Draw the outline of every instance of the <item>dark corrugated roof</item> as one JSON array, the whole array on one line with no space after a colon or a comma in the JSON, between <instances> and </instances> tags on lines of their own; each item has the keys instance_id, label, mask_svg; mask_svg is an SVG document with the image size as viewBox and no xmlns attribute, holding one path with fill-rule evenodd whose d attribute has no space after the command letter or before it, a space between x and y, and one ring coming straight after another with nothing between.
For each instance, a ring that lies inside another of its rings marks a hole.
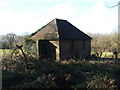
<instances>
[{"instance_id":1,"label":"dark corrugated roof","mask_svg":"<svg viewBox=\"0 0 120 90\"><path fill-rule=\"evenodd\" d=\"M59 40L64 39L86 39L90 40L92 38L90 37L89 36L78 29L73 25L67 21L65 20L57 19L53 19L51 22L44 26L44 28L43 28L34 34L31 38L31 39L36 40L56 40L61 39Z\"/></svg>"}]
</instances>

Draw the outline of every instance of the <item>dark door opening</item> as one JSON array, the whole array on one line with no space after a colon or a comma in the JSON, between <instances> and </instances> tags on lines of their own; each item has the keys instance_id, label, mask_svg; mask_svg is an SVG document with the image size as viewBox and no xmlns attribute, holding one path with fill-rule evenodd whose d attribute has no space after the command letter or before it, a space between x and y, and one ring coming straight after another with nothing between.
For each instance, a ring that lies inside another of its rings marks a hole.
<instances>
[{"instance_id":1,"label":"dark door opening","mask_svg":"<svg viewBox=\"0 0 120 90\"><path fill-rule=\"evenodd\" d=\"M52 43L51 44L49 40L40 40L39 44L40 43L39 45L40 49L40 58L47 59L56 59L56 48Z\"/></svg>"}]
</instances>

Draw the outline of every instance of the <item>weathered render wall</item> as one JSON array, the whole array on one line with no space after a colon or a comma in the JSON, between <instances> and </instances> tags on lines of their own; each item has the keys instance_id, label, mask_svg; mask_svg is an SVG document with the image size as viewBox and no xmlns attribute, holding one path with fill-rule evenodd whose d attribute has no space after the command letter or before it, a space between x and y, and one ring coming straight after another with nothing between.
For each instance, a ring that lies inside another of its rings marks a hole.
<instances>
[{"instance_id":1,"label":"weathered render wall","mask_svg":"<svg viewBox=\"0 0 120 90\"><path fill-rule=\"evenodd\" d=\"M90 56L90 50L91 52L90 47L91 49L90 41L88 40L84 41L86 40L61 40L60 43L60 59L83 59Z\"/></svg>"}]
</instances>

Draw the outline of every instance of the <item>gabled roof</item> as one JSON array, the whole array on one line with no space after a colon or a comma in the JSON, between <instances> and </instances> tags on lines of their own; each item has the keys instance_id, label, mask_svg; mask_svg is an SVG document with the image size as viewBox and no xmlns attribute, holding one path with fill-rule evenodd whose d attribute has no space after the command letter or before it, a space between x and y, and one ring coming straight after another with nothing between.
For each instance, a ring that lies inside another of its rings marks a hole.
<instances>
[{"instance_id":1,"label":"gabled roof","mask_svg":"<svg viewBox=\"0 0 120 90\"><path fill-rule=\"evenodd\" d=\"M80 30L78 29L66 20L57 19L53 19L53 20L43 27L36 32L35 32L31 38L33 40L59 40L70 39L68 40L73 39L71 40L79 39L83 39L88 40L92 39L92 38L88 36L88 35L84 33Z\"/></svg>"}]
</instances>

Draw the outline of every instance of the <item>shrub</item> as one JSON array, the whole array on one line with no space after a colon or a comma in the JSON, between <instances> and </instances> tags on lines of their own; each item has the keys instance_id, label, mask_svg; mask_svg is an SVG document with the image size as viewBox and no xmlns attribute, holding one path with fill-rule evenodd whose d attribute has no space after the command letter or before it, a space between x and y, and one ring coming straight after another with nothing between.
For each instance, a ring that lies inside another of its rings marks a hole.
<instances>
[{"instance_id":1,"label":"shrub","mask_svg":"<svg viewBox=\"0 0 120 90\"><path fill-rule=\"evenodd\" d=\"M90 82L86 82L88 83L87 88L116 88L117 86L115 84L115 80L110 78L107 76L95 75L91 80Z\"/></svg>"},{"instance_id":2,"label":"shrub","mask_svg":"<svg viewBox=\"0 0 120 90\"><path fill-rule=\"evenodd\" d=\"M32 57L29 57L29 64L30 68L29 71L25 72L16 69L16 71L11 70L7 71L3 71L3 86L9 88L7 87L14 88L49 88L53 87L60 88L114 88L119 88L120 84L120 72L119 74L120 67L115 64L111 64L105 63L107 64L95 63L93 64L86 61L76 61L67 63L67 62L63 64L62 62L58 62L51 60L42 60L36 59ZM12 81L9 85L8 81L9 82Z\"/></svg>"},{"instance_id":3,"label":"shrub","mask_svg":"<svg viewBox=\"0 0 120 90\"><path fill-rule=\"evenodd\" d=\"M28 72L29 73L25 73L16 71L3 71L2 74L2 86L3 88L7 88L20 85L24 83L32 82L32 81L36 79L39 75L35 73L32 73L32 74Z\"/></svg>"}]
</instances>

